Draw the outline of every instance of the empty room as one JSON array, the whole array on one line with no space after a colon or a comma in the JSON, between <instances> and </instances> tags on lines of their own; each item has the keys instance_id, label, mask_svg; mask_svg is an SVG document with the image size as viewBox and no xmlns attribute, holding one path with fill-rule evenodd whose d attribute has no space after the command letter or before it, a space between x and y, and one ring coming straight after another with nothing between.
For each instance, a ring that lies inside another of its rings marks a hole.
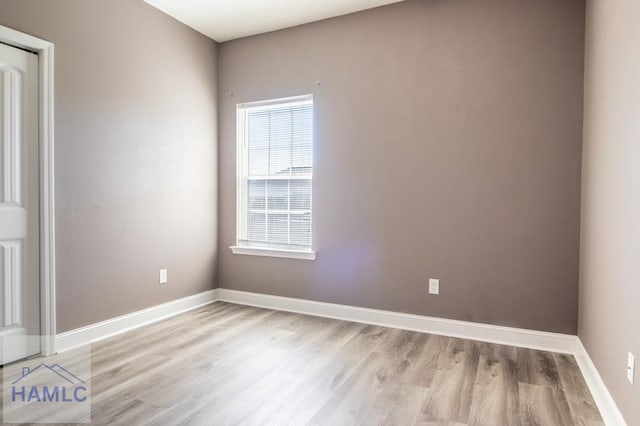
<instances>
[{"instance_id":1,"label":"empty room","mask_svg":"<svg viewBox=\"0 0 640 426\"><path fill-rule=\"evenodd\" d=\"M529 425L640 426L640 320L633 307L640 299L640 1L631 0L0 0L0 338L1 414L3 424L190 425Z\"/></svg>"}]
</instances>

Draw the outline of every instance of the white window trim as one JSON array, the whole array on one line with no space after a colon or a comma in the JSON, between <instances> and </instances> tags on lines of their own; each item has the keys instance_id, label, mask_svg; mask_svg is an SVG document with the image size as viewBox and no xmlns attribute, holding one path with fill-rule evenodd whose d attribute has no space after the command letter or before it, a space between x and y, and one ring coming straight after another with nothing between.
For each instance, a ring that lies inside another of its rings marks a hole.
<instances>
[{"instance_id":1,"label":"white window trim","mask_svg":"<svg viewBox=\"0 0 640 426\"><path fill-rule=\"evenodd\" d=\"M248 246L240 244L240 237L245 232L247 215L240 213L248 211L244 205L247 194L247 187L246 182L248 173L247 169L248 165L246 158L246 109L250 108L254 111L263 108L268 108L274 105L286 104L290 106L305 104L313 100L313 94L237 104L236 109L236 156L236 244L230 247L233 254L262 256L271 257L310 260L316 260L316 252L313 248L314 240L312 220L311 242L312 246L308 249L292 249L273 246ZM313 200L310 206L313 213Z\"/></svg>"},{"instance_id":2,"label":"white window trim","mask_svg":"<svg viewBox=\"0 0 640 426\"><path fill-rule=\"evenodd\" d=\"M270 257L285 258L307 260L316 260L316 252L312 250L301 250L281 249L265 247L232 246L230 248L234 254L262 256Z\"/></svg>"}]
</instances>

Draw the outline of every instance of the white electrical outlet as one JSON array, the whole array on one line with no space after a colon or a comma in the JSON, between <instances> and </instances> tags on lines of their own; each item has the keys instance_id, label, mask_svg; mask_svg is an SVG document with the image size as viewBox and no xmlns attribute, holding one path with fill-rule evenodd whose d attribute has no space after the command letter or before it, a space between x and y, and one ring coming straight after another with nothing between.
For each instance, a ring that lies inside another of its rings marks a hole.
<instances>
[{"instance_id":1,"label":"white electrical outlet","mask_svg":"<svg viewBox=\"0 0 640 426\"><path fill-rule=\"evenodd\" d=\"M439 279L434 279L430 278L429 281L429 294L439 295Z\"/></svg>"},{"instance_id":2,"label":"white electrical outlet","mask_svg":"<svg viewBox=\"0 0 640 426\"><path fill-rule=\"evenodd\" d=\"M159 282L160 284L164 284L167 283L168 279L167 270L165 269L161 269L159 272Z\"/></svg>"},{"instance_id":3,"label":"white electrical outlet","mask_svg":"<svg viewBox=\"0 0 640 426\"><path fill-rule=\"evenodd\" d=\"M627 373L627 377L628 381L632 384L634 383L634 379L635 361L634 356L630 351L628 354Z\"/></svg>"}]
</instances>

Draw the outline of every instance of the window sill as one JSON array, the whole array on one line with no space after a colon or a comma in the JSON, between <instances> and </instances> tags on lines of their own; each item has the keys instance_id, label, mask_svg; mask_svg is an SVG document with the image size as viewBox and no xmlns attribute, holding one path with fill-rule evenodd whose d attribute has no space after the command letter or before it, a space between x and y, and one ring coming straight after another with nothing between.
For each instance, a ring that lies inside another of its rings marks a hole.
<instances>
[{"instance_id":1,"label":"window sill","mask_svg":"<svg viewBox=\"0 0 640 426\"><path fill-rule=\"evenodd\" d=\"M308 260L316 260L316 251L307 250L292 250L272 248L236 246L231 246L230 248L234 254L262 256L271 257L284 258Z\"/></svg>"}]
</instances>

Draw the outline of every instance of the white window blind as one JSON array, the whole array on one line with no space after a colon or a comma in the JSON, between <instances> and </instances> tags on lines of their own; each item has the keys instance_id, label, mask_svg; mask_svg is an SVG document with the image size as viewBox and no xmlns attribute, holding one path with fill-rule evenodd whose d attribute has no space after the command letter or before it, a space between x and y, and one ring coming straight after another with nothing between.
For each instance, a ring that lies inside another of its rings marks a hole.
<instances>
[{"instance_id":1,"label":"white window blind","mask_svg":"<svg viewBox=\"0 0 640 426\"><path fill-rule=\"evenodd\" d=\"M238 245L301 250L310 250L312 242L313 109L312 96L238 105L238 150L239 154L238 219Z\"/></svg>"}]
</instances>

